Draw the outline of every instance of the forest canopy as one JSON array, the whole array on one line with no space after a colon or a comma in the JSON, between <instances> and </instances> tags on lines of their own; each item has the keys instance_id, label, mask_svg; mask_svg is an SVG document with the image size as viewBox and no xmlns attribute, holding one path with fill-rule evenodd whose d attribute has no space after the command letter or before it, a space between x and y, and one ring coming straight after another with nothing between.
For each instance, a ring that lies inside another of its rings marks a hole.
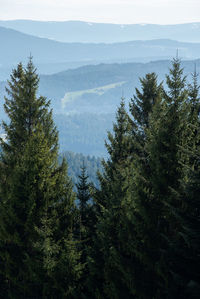
<instances>
[{"instance_id":1,"label":"forest canopy","mask_svg":"<svg viewBox=\"0 0 200 299\"><path fill-rule=\"evenodd\" d=\"M198 76L194 68L192 84L188 84L180 60L177 56L173 61L165 82L158 82L156 72L148 73L140 79L140 88L136 88L134 96L130 99L128 112L123 97L118 109L112 131L108 132L106 144L108 159L94 162L91 157L85 160L71 153L59 157L59 145L58 132L53 120L49 99L38 95L39 79L31 57L26 67L20 63L12 72L8 84L4 107L9 120L1 123L7 138L1 138L0 177L0 290L2 298L117 298L134 298L138 299L161 298L198 298L200 290L200 277L199 273L200 261L200 200L200 102ZM68 173L66 158L74 161L74 169L80 168L79 176L74 179L76 189ZM89 181L89 170L96 167L100 169L94 185Z\"/></svg>"}]
</instances>

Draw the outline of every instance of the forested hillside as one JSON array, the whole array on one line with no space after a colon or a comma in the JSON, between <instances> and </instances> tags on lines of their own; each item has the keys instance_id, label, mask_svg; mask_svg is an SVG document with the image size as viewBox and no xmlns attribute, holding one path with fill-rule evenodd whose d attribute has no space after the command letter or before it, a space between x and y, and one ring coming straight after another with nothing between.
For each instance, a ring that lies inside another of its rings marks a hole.
<instances>
[{"instance_id":1,"label":"forested hillside","mask_svg":"<svg viewBox=\"0 0 200 299\"><path fill-rule=\"evenodd\" d=\"M103 172L103 168L101 163L102 159L94 157L89 156L85 156L81 153L75 153L67 151L67 152L62 153L60 157L60 161L62 161L62 157L65 157L68 165L68 174L69 176L72 180L74 185L78 184L79 180L79 176L81 175L81 168L85 166L85 170L88 177L88 181L93 184L94 184L95 187L99 187L99 183L97 173L98 172L102 173Z\"/></svg>"},{"instance_id":2,"label":"forested hillside","mask_svg":"<svg viewBox=\"0 0 200 299\"><path fill-rule=\"evenodd\" d=\"M83 114L61 115L59 114L54 116L55 121L57 125L59 131L60 141L60 151L62 152L63 150L72 151L78 153L82 153L87 156L88 155L94 155L97 157L101 157L106 156L105 145L104 147L105 140L107 136L107 130L112 130L112 124L114 120L115 114L99 114L81 113Z\"/></svg>"},{"instance_id":3,"label":"forested hillside","mask_svg":"<svg viewBox=\"0 0 200 299\"><path fill-rule=\"evenodd\" d=\"M101 113L115 113L121 97L123 95L128 101L133 95L135 91L135 87L139 87L140 82L138 77L143 77L146 73L155 72L158 76L158 81L163 81L166 88L165 76L170 67L170 60L159 60L146 63L126 63L104 64L84 66L73 70L69 70L55 74L46 76L42 75L40 77L41 83L39 91L43 94L52 99L52 105L56 113L71 113L90 112ZM195 60L190 60L182 61L185 73L188 77L188 81L191 81L191 74L194 70L194 65L196 65L197 74L200 70L200 59Z\"/></svg>"},{"instance_id":4,"label":"forested hillside","mask_svg":"<svg viewBox=\"0 0 200 299\"><path fill-rule=\"evenodd\" d=\"M106 151L104 146L104 142L108 130L112 130L112 123L114 119L114 115L120 102L121 97L124 96L127 107L130 98L135 94L135 87L140 87L139 77L143 77L146 73L155 72L158 76L158 82L162 81L166 88L165 76L170 66L170 60L165 61L158 61L147 63L108 64L102 64L94 66L87 66L76 69L63 72L48 76L41 75L40 80L39 93L51 100L51 106L53 110L54 119L59 131L60 147L61 152L66 150L79 153L81 152L85 155L106 156ZM197 73L200 72L200 60L193 60L191 61L183 61L184 72L187 76L188 82L191 82L191 75L195 64ZM3 97L5 94L5 82L0 82L0 95L1 99L0 106L0 116L5 119L5 114L3 108Z\"/></svg>"},{"instance_id":5,"label":"forested hillside","mask_svg":"<svg viewBox=\"0 0 200 299\"><path fill-rule=\"evenodd\" d=\"M89 172L100 166L100 160L71 153L64 153L62 158L59 154L59 134L54 122L50 101L45 97L38 94L39 78L31 57L25 67L21 62L12 72L7 86L4 109L8 119L1 123L5 134L0 140L1 149L0 164L0 293L2 298L25 298L114 299L128 298L145 299L191 299L200 297L200 277L199 273L200 261L200 207L199 203L200 185L200 97L199 76L194 66L191 80L188 83L178 55L171 63L164 82L160 82L156 73L150 71L139 79L140 83L128 105L120 94L121 99L112 128L107 134L106 148L108 157L102 161L96 186L90 185ZM81 169L75 188L68 173L66 159L73 170Z\"/></svg>"},{"instance_id":6,"label":"forested hillside","mask_svg":"<svg viewBox=\"0 0 200 299\"><path fill-rule=\"evenodd\" d=\"M67 67L74 67L89 64L107 63L122 62L147 61L163 59L171 59L179 48L179 55L185 59L199 59L200 43L196 43L182 42L170 39L137 40L134 38L126 42L116 43L83 43L79 42L73 43L66 43L30 35L11 29L0 26L0 38L1 42L0 53L0 66L6 75L8 69L15 67L17 62L20 61L25 62L28 55L32 54L41 74L41 70L45 73L52 73L52 70L57 69L57 71L63 70Z\"/></svg>"}]
</instances>

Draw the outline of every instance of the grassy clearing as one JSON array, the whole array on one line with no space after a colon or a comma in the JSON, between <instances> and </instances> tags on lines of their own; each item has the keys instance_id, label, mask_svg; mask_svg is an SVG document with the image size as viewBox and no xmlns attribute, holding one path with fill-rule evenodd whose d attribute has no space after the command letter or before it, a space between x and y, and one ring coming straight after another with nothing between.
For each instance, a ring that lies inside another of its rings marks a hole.
<instances>
[{"instance_id":1,"label":"grassy clearing","mask_svg":"<svg viewBox=\"0 0 200 299\"><path fill-rule=\"evenodd\" d=\"M91 89L78 91L71 92L67 92L65 95L61 100L61 101L62 108L65 108L66 104L70 102L72 102L76 100L80 97L84 95L85 94L95 94L102 95L107 91L114 88L118 87L124 84L126 82L124 81L120 82L119 82L103 86Z\"/></svg>"}]
</instances>

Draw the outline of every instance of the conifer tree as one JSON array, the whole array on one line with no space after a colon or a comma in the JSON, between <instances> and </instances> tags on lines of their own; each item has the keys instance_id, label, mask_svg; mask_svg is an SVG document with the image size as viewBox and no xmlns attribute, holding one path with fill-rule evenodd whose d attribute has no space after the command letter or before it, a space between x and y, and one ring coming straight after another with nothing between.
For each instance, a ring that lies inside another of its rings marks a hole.
<instances>
[{"instance_id":1,"label":"conifer tree","mask_svg":"<svg viewBox=\"0 0 200 299\"><path fill-rule=\"evenodd\" d=\"M131 100L130 109L133 119L131 120L132 132L131 136L132 152L132 159L130 164L131 176L129 191L130 202L132 206L132 212L130 217L132 225L132 238L131 255L134 256L134 274L132 278L132 283L134 287L134 291L137 298L153 298L158 283L158 278L153 269L155 261L153 253L153 248L156 249L157 244L154 239L156 234L156 231L154 226L154 213L157 209L156 204L152 205L151 196L151 183L150 179L151 175L151 169L149 163L149 153L147 148L148 138L148 131L150 130L152 114L155 109L161 113L162 109L162 102L163 90L162 83L158 85L157 81L157 77L155 73L151 73L146 75L143 79L140 79L142 87L141 93L137 88L136 91L136 96ZM148 256L152 253L152 257Z\"/></svg>"},{"instance_id":2,"label":"conifer tree","mask_svg":"<svg viewBox=\"0 0 200 299\"><path fill-rule=\"evenodd\" d=\"M142 88L142 92L136 89L137 96L132 101L130 105L130 109L133 119L129 117L124 108L124 103L122 102L117 114L116 123L114 126L114 135L110 134L108 136L110 144L107 144L107 149L110 156L109 160L104 165L105 172L100 178L101 189L97 196L98 200L101 204L103 212L97 225L97 237L98 243L103 247L105 269L104 267L104 291L108 298L119 298L125 294L127 298L132 298L136 293L137 289L136 284L142 289L144 285L141 282L143 278L144 271L140 271L141 267L141 261L137 259L136 254L133 250L137 232L135 229L135 206L132 195L135 190L130 188L134 174L133 170L136 157L144 163L145 154L144 149L146 129L149 123L149 116L158 98L160 99L162 92L162 85L157 85L157 76L153 73L147 74L145 78L141 79Z\"/></svg>"},{"instance_id":3,"label":"conifer tree","mask_svg":"<svg viewBox=\"0 0 200 299\"><path fill-rule=\"evenodd\" d=\"M178 271L179 276L181 276L181 282L182 292L185 298L198 298L200 290L200 276L198 271L200 264L200 234L199 230L200 224L200 205L199 201L200 183L199 179L200 175L199 152L199 142L195 149L194 146L190 151L190 156L192 157L193 165L190 169L189 177L188 181L185 185L185 195L184 199L187 203L187 209L185 213L181 215L184 220L182 223L182 230L183 240L179 246L182 258L178 260L179 264ZM198 140L200 137L199 123L198 125L196 133L198 132Z\"/></svg>"},{"instance_id":4,"label":"conifer tree","mask_svg":"<svg viewBox=\"0 0 200 299\"><path fill-rule=\"evenodd\" d=\"M84 239L84 231L87 230L88 221L89 215L89 208L90 210L89 201L91 196L90 195L88 179L88 177L86 174L86 168L84 164L83 165L81 168L81 174L79 177L79 181L77 185L76 183L77 191L77 199L79 200L79 204L80 222L80 231L79 229L80 235L80 240Z\"/></svg>"},{"instance_id":5,"label":"conifer tree","mask_svg":"<svg viewBox=\"0 0 200 299\"><path fill-rule=\"evenodd\" d=\"M170 76L167 76L167 82L169 89L168 96L165 97L168 104L168 121L171 134L170 147L165 151L170 153L171 157L171 163L169 158L168 163L170 177L166 183L169 194L165 201L166 206L167 206L165 218L168 223L168 228L164 235L168 238L166 254L166 259L170 265L170 273L168 283L168 296L175 297L179 294L184 298L184 293L183 289L184 281L180 268L180 264L184 263L182 251L183 241L183 230L185 214L187 213L187 202L184 193L184 186L188 179L188 173L187 169L191 168L193 163L190 159L186 149L189 148L196 138L194 138L194 132L192 123L195 118L196 110L195 100L188 103L188 91L186 88L186 78L183 74L183 70L180 66L180 61L177 57L173 62L173 67L170 71Z\"/></svg>"},{"instance_id":6,"label":"conifer tree","mask_svg":"<svg viewBox=\"0 0 200 299\"><path fill-rule=\"evenodd\" d=\"M1 158L1 171L0 194L2 200L0 204L0 272L7 287L7 298L21 298L25 297L32 298L46 296L46 283L51 290L51 285L56 288L59 277L55 274L59 264L65 269L62 273L69 282L65 286L65 291L68 295L72 293L76 275L71 273L76 270L76 262L78 257L72 241L72 214L74 197L71 186L68 182L65 163L58 165L58 134L52 118L52 112L49 108L50 102L46 98L37 96L39 78L30 57L26 68L24 69L21 62L11 75L11 79L8 83L7 94L4 107L10 121L7 125L4 121L3 125L6 135L6 140L1 140L2 153ZM46 246L51 238L53 244L48 251ZM69 281L70 274L74 279ZM62 258L65 254L65 259L61 262ZM47 253L50 253L47 260ZM55 276L50 279L51 275Z\"/></svg>"},{"instance_id":7,"label":"conifer tree","mask_svg":"<svg viewBox=\"0 0 200 299\"><path fill-rule=\"evenodd\" d=\"M194 135L191 141L193 144L193 145L199 142L198 137L198 132L197 128L200 123L199 121L200 107L200 98L199 93L200 87L198 83L198 75L196 71L196 65L194 71L192 74L192 83L188 85L188 100L190 107L191 111L190 112L190 118L189 123L190 121L190 126L194 125L193 131Z\"/></svg>"},{"instance_id":8,"label":"conifer tree","mask_svg":"<svg viewBox=\"0 0 200 299\"><path fill-rule=\"evenodd\" d=\"M90 268L90 284L95 285L93 292L96 298L120 298L123 296L130 299L133 293L131 285L132 258L127 251L128 240L133 235L129 235L130 231L125 229L126 220L130 212L129 199L127 195L129 172L129 133L129 118L125 108L124 100L122 100L116 116L116 122L113 126L113 133L108 133L109 144L107 141L106 145L109 155L108 161L103 161L104 172L100 178L100 190L97 191L94 197L97 208L97 225L95 237L93 239L93 251L91 254L89 266Z\"/></svg>"},{"instance_id":9,"label":"conifer tree","mask_svg":"<svg viewBox=\"0 0 200 299\"><path fill-rule=\"evenodd\" d=\"M162 83L158 84L157 81L157 76L154 72L146 74L144 78L140 78L141 87L141 91L137 88L135 89L136 95L130 100L129 108L132 118L130 118L131 130L131 140L132 138L131 145L133 157L135 154L139 157L143 157L144 153L142 153L144 148L145 138L145 130L148 128L150 115L157 100L157 98L161 97L163 89Z\"/></svg>"},{"instance_id":10,"label":"conifer tree","mask_svg":"<svg viewBox=\"0 0 200 299\"><path fill-rule=\"evenodd\" d=\"M198 74L196 70L196 66L195 64L194 72L192 74L192 84L190 84L188 85L189 93L189 99L191 103L192 107L198 105L199 103L199 91L200 87L198 83ZM198 113L200 112L197 108Z\"/></svg>"},{"instance_id":11,"label":"conifer tree","mask_svg":"<svg viewBox=\"0 0 200 299\"><path fill-rule=\"evenodd\" d=\"M141 163L140 159L136 164L134 180L134 192L133 196L137 213L136 229L138 233L134 251L142 264L142 268L145 278L143 287L138 295L138 298L162 298L175 298L173 293L174 283L172 272L176 251L175 244L179 238L179 232L182 230L179 222L179 212L182 211L184 204L180 199L183 191L182 183L185 179L185 174L183 166L187 161L187 157L181 148L185 147L188 143L190 138L187 128L187 123L190 109L187 104L187 92L185 82L186 78L183 75L183 70L180 66L180 59L174 59L170 73L167 78L168 91L164 93L165 100L160 99L154 107L146 134L147 139L145 146L146 158L146 163Z\"/></svg>"},{"instance_id":12,"label":"conifer tree","mask_svg":"<svg viewBox=\"0 0 200 299\"><path fill-rule=\"evenodd\" d=\"M199 148L200 144L199 142L200 138L199 105L199 96L198 75L197 77L196 69L192 75L193 82L189 86L189 101L188 103L190 111L187 123L188 127L187 134L188 132L188 144L180 148L188 158L183 165L185 173L186 179L182 181L182 185L183 191L181 197L182 207L177 212L176 216L179 222L180 229L179 232L179 238L177 238L173 245L173 250L176 254L176 259L173 264L172 271L174 277L173 284L176 288L171 295L175 297L180 293L182 298L197 298L200 290L200 277L197 270L200 261L199 256L199 198L198 194L199 182L198 178L199 174Z\"/></svg>"},{"instance_id":13,"label":"conifer tree","mask_svg":"<svg viewBox=\"0 0 200 299\"><path fill-rule=\"evenodd\" d=\"M80 260L83 268L82 275L80 282L80 289L79 298L86 298L90 297L87 288L87 282L89 278L88 259L89 252L91 251L92 242L92 238L95 230L94 225L94 215L93 206L91 200L91 185L88 181L88 177L86 173L86 168L83 162L81 169L81 173L79 176L79 181L76 185L77 189L78 209L77 237L78 243L78 248L81 256Z\"/></svg>"},{"instance_id":14,"label":"conifer tree","mask_svg":"<svg viewBox=\"0 0 200 299\"><path fill-rule=\"evenodd\" d=\"M162 92L162 84L161 82L158 86L157 79L157 75L153 72L154 73L150 73L146 74L144 78L140 78L141 87L141 91L137 88L135 89L136 93L136 95L131 99L130 106L130 111L134 119L135 124L137 125L140 131L144 131L145 128L148 127L149 123L149 117L155 103Z\"/></svg>"},{"instance_id":15,"label":"conifer tree","mask_svg":"<svg viewBox=\"0 0 200 299\"><path fill-rule=\"evenodd\" d=\"M106 189L111 186L112 179L114 174L117 170L119 166L123 168L126 168L128 164L128 160L130 157L130 150L129 146L130 142L129 138L130 134L130 120L125 108L125 102L123 98L122 99L119 108L116 115L116 123L113 124L113 133L109 132L107 136L109 142L106 141L105 144L109 157L107 161L103 160L102 163L104 171L103 175L99 174L100 188L100 195L98 192L96 193L98 204L105 206L107 205L107 199L104 199L104 194L107 198L111 191Z\"/></svg>"}]
</instances>

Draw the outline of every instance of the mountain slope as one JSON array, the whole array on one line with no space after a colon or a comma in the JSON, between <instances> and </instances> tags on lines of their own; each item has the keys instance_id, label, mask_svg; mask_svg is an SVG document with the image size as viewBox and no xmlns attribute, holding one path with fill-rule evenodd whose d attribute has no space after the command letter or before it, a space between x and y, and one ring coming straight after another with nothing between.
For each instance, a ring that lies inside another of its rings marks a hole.
<instances>
[{"instance_id":1,"label":"mountain slope","mask_svg":"<svg viewBox=\"0 0 200 299\"><path fill-rule=\"evenodd\" d=\"M79 113L83 112L104 113L114 113L122 95L129 99L134 92L134 88L139 85L139 77L143 77L146 73L153 72L157 73L159 81L165 80L165 75L168 71L170 64L170 60L162 60L145 63L108 64L101 64L93 66L85 66L74 70L70 70L52 75L46 76L41 75L40 86L40 93L46 95L51 98L54 109L57 113ZM197 72L200 72L200 59L193 61L181 61L186 75L190 81L190 75L194 69L195 63L196 65Z\"/></svg>"},{"instance_id":2,"label":"mountain slope","mask_svg":"<svg viewBox=\"0 0 200 299\"><path fill-rule=\"evenodd\" d=\"M158 75L158 82L165 80L165 76L170 66L170 61L155 61L157 62L145 63L109 64L102 64L94 66L86 66L74 70L70 70L49 76L41 76L39 93L51 99L51 106L54 111L54 119L59 131L60 148L62 152L65 150L84 153L86 155L106 156L104 144L107 130L112 130L112 122L122 94L128 102L135 92L135 87L140 87L138 77L143 77L146 73L155 71ZM195 65L198 73L200 73L200 59L193 61L183 61L184 72L188 77L189 81ZM0 105L3 106L3 98L5 82L0 82ZM1 106L0 110L1 118L6 117Z\"/></svg>"},{"instance_id":3,"label":"mountain slope","mask_svg":"<svg viewBox=\"0 0 200 299\"><path fill-rule=\"evenodd\" d=\"M1 42L0 53L0 65L5 67L7 65L15 65L20 61L26 61L31 52L34 57L35 63L47 63L78 62L82 61L83 63L107 61L108 62L117 61L126 62L144 57L148 57L150 59L154 59L156 58L161 59L165 57L172 58L175 54L177 49L179 49L179 56L189 59L198 58L200 54L200 43L186 43L163 39L159 40L139 41L133 41L122 43L107 44L103 43L97 44L69 43L63 43L29 35L10 29L0 27L0 38Z\"/></svg>"},{"instance_id":4,"label":"mountain slope","mask_svg":"<svg viewBox=\"0 0 200 299\"><path fill-rule=\"evenodd\" d=\"M107 42L111 43L116 42L123 42L131 40L144 40L159 39L163 38L168 39L173 39L181 41L194 42L200 42L200 23L191 23L171 25L140 24L129 24L131 25L95 23L76 21L54 22L25 20L11 20L9 21L0 21L0 26L2 26L20 31L29 34L52 39L64 42L87 42L91 43Z\"/></svg>"},{"instance_id":5,"label":"mountain slope","mask_svg":"<svg viewBox=\"0 0 200 299\"><path fill-rule=\"evenodd\" d=\"M46 96L51 99L55 113L80 113L84 112L103 113L114 113L122 95L129 99L134 92L134 88L139 85L139 77L143 77L146 73L153 72L158 73L158 80L161 81L165 79L165 75L168 71L170 64L170 60L161 60L147 63L104 64L84 66L76 69L67 70L62 72L51 75L40 75L39 93ZM197 72L200 72L200 59L196 60L188 61L182 61L185 73L190 77L191 72L193 72L195 63L196 64ZM3 98L5 82L0 82L0 96Z\"/></svg>"}]
</instances>

